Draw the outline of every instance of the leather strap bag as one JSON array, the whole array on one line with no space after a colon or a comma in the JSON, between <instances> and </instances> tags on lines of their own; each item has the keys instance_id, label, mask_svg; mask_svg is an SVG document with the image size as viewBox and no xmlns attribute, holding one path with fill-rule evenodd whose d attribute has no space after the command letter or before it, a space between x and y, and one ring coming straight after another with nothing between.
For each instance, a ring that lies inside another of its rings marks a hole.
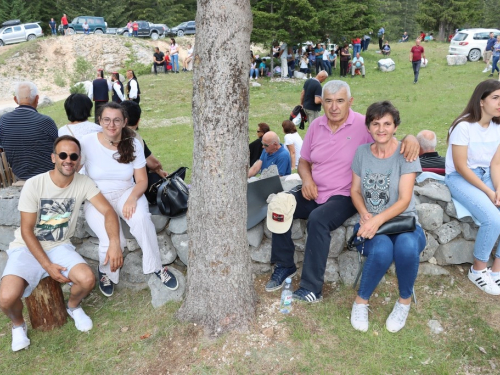
<instances>
[{"instance_id":1,"label":"leather strap bag","mask_svg":"<svg viewBox=\"0 0 500 375\"><path fill-rule=\"evenodd\" d=\"M147 197L151 204L157 204L162 215L173 218L185 215L188 209L189 189L183 180L187 169L187 167L182 167L154 184L150 188L147 193ZM155 202L151 201L155 198Z\"/></svg>"}]
</instances>

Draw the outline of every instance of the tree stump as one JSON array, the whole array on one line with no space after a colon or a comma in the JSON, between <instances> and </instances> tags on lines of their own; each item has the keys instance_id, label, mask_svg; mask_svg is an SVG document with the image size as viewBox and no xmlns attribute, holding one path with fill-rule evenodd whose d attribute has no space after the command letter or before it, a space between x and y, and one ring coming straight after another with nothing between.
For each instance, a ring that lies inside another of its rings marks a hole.
<instances>
[{"instance_id":1,"label":"tree stump","mask_svg":"<svg viewBox=\"0 0 500 375\"><path fill-rule=\"evenodd\" d=\"M60 327L65 324L68 316L60 283L56 281L49 276L42 279L30 296L25 299L31 323L32 329L38 329L42 331L48 331Z\"/></svg>"}]
</instances>

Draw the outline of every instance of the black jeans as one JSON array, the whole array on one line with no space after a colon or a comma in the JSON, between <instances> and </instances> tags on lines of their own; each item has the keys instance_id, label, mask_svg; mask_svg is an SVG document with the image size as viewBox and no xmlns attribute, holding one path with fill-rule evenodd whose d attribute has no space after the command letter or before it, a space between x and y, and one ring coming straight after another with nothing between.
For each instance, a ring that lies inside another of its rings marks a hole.
<instances>
[{"instance_id":1,"label":"black jeans","mask_svg":"<svg viewBox=\"0 0 500 375\"><path fill-rule=\"evenodd\" d=\"M305 250L302 275L300 286L317 294L321 292L323 286L325 269L330 247L331 236L330 232L336 229L340 226L350 217L357 212L352 202L350 197L338 195L330 197L324 204L318 204L313 200L309 201L303 198L301 190L293 193L297 202L294 219L308 219L307 226L307 240ZM291 227L285 234L272 234L272 245L271 262L284 267L292 267L294 264L294 258L295 246L291 238Z\"/></svg>"},{"instance_id":2,"label":"black jeans","mask_svg":"<svg viewBox=\"0 0 500 375\"><path fill-rule=\"evenodd\" d=\"M416 60L418 61L412 61L412 65L414 73L414 82L417 82L419 77L419 73L421 62L421 60Z\"/></svg>"},{"instance_id":3,"label":"black jeans","mask_svg":"<svg viewBox=\"0 0 500 375\"><path fill-rule=\"evenodd\" d=\"M157 66L161 66L165 68L165 71L163 72L167 73L167 68L165 62L161 62L161 63L154 62L154 71L156 75L157 73Z\"/></svg>"},{"instance_id":4,"label":"black jeans","mask_svg":"<svg viewBox=\"0 0 500 375\"><path fill-rule=\"evenodd\" d=\"M324 70L323 62L322 57L323 56L316 56L316 62L315 60L316 70L316 74L317 74L322 70Z\"/></svg>"},{"instance_id":5,"label":"black jeans","mask_svg":"<svg viewBox=\"0 0 500 375\"><path fill-rule=\"evenodd\" d=\"M345 77L347 74L348 67L349 61L342 61L341 59L340 64L340 74L341 78L343 76Z\"/></svg>"}]
</instances>

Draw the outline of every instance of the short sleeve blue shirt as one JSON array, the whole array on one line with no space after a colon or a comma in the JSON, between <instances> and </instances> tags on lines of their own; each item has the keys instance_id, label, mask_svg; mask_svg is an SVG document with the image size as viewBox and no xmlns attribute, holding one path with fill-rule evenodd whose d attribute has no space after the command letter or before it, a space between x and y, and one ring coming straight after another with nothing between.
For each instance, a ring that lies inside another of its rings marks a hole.
<instances>
[{"instance_id":1,"label":"short sleeve blue shirt","mask_svg":"<svg viewBox=\"0 0 500 375\"><path fill-rule=\"evenodd\" d=\"M280 176L285 176L291 174L291 164L290 155L287 149L284 145L280 143L281 146L280 149L271 155L269 155L264 149L261 155L260 160L262 161L262 165L261 170L265 169L272 165L276 165Z\"/></svg>"}]
</instances>

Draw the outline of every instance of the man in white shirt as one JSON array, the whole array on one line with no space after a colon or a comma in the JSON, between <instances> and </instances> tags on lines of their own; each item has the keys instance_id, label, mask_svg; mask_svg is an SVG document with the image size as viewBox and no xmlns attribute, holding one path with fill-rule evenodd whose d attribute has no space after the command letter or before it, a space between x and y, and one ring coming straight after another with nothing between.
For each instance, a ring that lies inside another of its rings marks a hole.
<instances>
[{"instance_id":1,"label":"man in white shirt","mask_svg":"<svg viewBox=\"0 0 500 375\"><path fill-rule=\"evenodd\" d=\"M361 70L362 76L364 79L365 77L365 69L363 56L362 58L359 53L360 52L356 53L356 57L352 60L352 73L351 77L353 78L355 74L355 70L357 69Z\"/></svg>"}]
</instances>

